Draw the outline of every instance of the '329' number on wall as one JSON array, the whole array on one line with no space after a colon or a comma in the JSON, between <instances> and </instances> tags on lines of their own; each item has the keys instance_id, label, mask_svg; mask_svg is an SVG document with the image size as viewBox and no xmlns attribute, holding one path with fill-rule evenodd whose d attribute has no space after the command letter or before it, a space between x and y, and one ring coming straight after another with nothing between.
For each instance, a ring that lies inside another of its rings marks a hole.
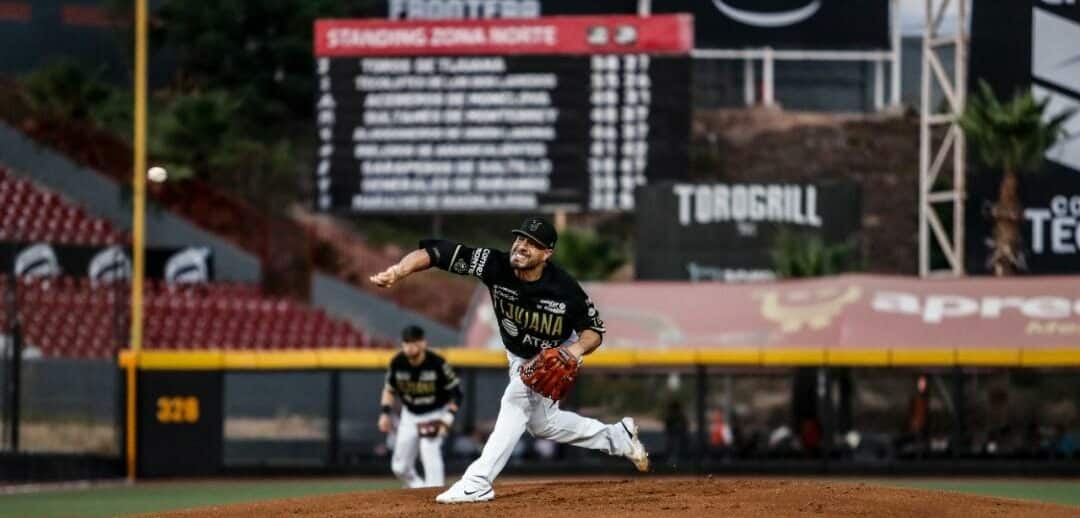
<instances>
[{"instance_id":1,"label":"'329' number on wall","mask_svg":"<svg viewBox=\"0 0 1080 518\"><path fill-rule=\"evenodd\" d=\"M196 423L199 419L199 401L197 397L191 396L184 397L180 396L163 396L157 398L157 411L156 415L158 422L170 424L181 423Z\"/></svg>"}]
</instances>

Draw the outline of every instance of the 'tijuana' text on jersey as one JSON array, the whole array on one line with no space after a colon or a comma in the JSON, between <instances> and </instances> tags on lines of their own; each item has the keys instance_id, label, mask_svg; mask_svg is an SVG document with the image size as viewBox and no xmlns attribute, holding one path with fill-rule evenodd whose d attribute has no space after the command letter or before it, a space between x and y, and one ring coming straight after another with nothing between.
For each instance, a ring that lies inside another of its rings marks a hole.
<instances>
[{"instance_id":1,"label":"'tijuana' text on jersey","mask_svg":"<svg viewBox=\"0 0 1080 518\"><path fill-rule=\"evenodd\" d=\"M597 309L574 278L559 266L550 262L544 268L540 278L532 282L523 281L515 275L506 252L487 248L475 248L445 240L427 239L420 242L420 248L427 250L432 266L457 274L480 278L488 288L503 343L510 352L519 357L528 359L538 354L541 349L560 346L575 333L590 329L603 335L605 328Z\"/></svg>"}]
</instances>

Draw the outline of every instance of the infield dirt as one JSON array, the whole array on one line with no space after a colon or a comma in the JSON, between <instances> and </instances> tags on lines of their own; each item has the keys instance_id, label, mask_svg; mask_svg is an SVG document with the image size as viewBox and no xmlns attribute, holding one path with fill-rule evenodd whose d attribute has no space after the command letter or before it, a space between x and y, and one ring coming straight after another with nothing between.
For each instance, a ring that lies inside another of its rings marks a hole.
<instances>
[{"instance_id":1,"label":"infield dirt","mask_svg":"<svg viewBox=\"0 0 1080 518\"><path fill-rule=\"evenodd\" d=\"M702 518L716 516L727 518L792 516L865 517L979 517L992 516L1025 517L1080 517L1080 508L1006 499L913 489L891 488L859 483L759 479L697 478L626 479L495 484L496 499L487 503L446 505L434 503L437 489L364 492L201 508L152 515L174 517L208 517L249 518L275 516L304 517L388 517L430 518L457 516L512 518L584 518L665 516Z\"/></svg>"}]
</instances>

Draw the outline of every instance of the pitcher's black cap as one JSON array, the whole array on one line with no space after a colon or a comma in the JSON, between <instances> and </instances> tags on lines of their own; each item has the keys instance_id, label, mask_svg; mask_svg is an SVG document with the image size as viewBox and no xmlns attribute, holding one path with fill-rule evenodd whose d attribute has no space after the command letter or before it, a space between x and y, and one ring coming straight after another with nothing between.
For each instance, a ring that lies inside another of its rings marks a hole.
<instances>
[{"instance_id":1,"label":"pitcher's black cap","mask_svg":"<svg viewBox=\"0 0 1080 518\"><path fill-rule=\"evenodd\" d=\"M517 229L512 230L513 234L522 236L532 240L544 247L549 249L553 249L557 241L557 232L552 224L542 217L530 217L523 222L521 226Z\"/></svg>"}]
</instances>

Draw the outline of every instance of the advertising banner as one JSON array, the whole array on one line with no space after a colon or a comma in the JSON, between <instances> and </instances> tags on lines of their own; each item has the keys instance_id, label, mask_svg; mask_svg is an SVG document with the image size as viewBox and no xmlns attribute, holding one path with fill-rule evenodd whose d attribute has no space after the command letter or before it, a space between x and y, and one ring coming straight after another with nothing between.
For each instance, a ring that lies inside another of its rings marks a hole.
<instances>
[{"instance_id":1,"label":"advertising banner","mask_svg":"<svg viewBox=\"0 0 1080 518\"><path fill-rule=\"evenodd\" d=\"M975 2L972 18L970 77L969 85L974 89L980 79L989 83L999 97L1007 98L1016 93L1030 90L1036 99L1048 101L1047 117L1052 117L1064 110L1080 108L1080 46L1080 3L1051 0L1030 0L1011 2L981 1ZM1039 174L1023 174L1020 184L1021 196L1024 207L1021 224L1024 240L1024 257L1028 272L1037 274L1080 273L1080 258L1077 225L1080 214L1080 130L1080 116L1074 116L1065 124L1068 135L1046 153L1046 160ZM969 182L966 242L969 273L989 273L988 260L993 232L990 207L996 201L1000 172L988 171L976 162Z\"/></svg>"},{"instance_id":2,"label":"advertising banner","mask_svg":"<svg viewBox=\"0 0 1080 518\"><path fill-rule=\"evenodd\" d=\"M1080 174L1028 175L1021 185L1021 234L1023 239L1025 271L1041 274L1063 274L1080 272ZM982 174L970 179L966 219L969 232L968 272L974 274L988 274L992 272L993 234L994 221L991 217L991 209L998 196L1000 175Z\"/></svg>"},{"instance_id":3,"label":"advertising banner","mask_svg":"<svg viewBox=\"0 0 1080 518\"><path fill-rule=\"evenodd\" d=\"M607 327L603 349L641 349L689 347L720 350L749 348L764 351L781 347L841 353L846 350L878 351L895 355L928 350L970 351L1017 350L1070 347L1080 349L1080 277L977 278L936 280L870 275L847 275L806 280L747 284L653 282L590 284L584 287ZM477 297L469 316L465 339L469 347L502 348L486 290Z\"/></svg>"},{"instance_id":4,"label":"advertising banner","mask_svg":"<svg viewBox=\"0 0 1080 518\"><path fill-rule=\"evenodd\" d=\"M653 13L691 13L694 18L696 47L701 48L741 49L748 47L766 47L796 49L889 49L889 0L772 0L765 2L758 0L666 0L653 2Z\"/></svg>"},{"instance_id":5,"label":"advertising banner","mask_svg":"<svg viewBox=\"0 0 1080 518\"><path fill-rule=\"evenodd\" d=\"M815 183L779 182L711 183L667 183L638 189L635 273L638 279L657 280L703 280L744 281L774 278L772 253L782 232L795 236L817 236L827 244L840 244L850 242L860 227L860 190L856 183L847 180Z\"/></svg>"}]
</instances>

